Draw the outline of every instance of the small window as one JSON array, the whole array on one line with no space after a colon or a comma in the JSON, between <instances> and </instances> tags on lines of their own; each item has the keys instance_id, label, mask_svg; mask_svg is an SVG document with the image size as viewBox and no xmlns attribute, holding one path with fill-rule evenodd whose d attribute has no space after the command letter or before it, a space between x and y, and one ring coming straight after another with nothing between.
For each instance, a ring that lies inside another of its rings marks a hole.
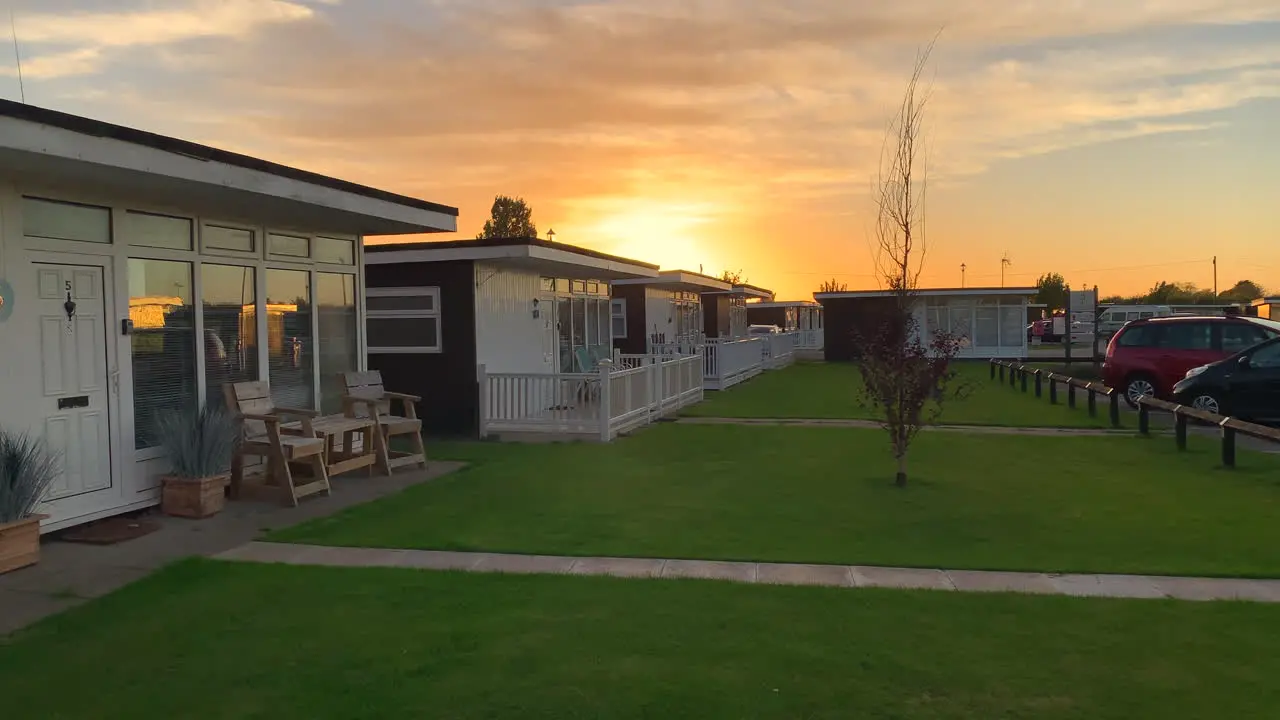
<instances>
[{"instance_id":1,"label":"small window","mask_svg":"<svg viewBox=\"0 0 1280 720\"><path fill-rule=\"evenodd\" d=\"M131 211L126 212L126 239L129 245L189 251L193 249L193 222L189 219Z\"/></svg>"},{"instance_id":2,"label":"small window","mask_svg":"<svg viewBox=\"0 0 1280 720\"><path fill-rule=\"evenodd\" d=\"M1250 366L1253 368L1273 368L1280 367L1280 342L1275 342L1259 349L1250 356Z\"/></svg>"},{"instance_id":3,"label":"small window","mask_svg":"<svg viewBox=\"0 0 1280 720\"><path fill-rule=\"evenodd\" d=\"M540 287L543 292L554 292L555 288L555 278L543 277L540 280Z\"/></svg>"},{"instance_id":4,"label":"small window","mask_svg":"<svg viewBox=\"0 0 1280 720\"><path fill-rule=\"evenodd\" d=\"M401 287L397 288L370 288L366 290L367 344L369 353L441 353L440 291L438 287Z\"/></svg>"},{"instance_id":5,"label":"small window","mask_svg":"<svg viewBox=\"0 0 1280 720\"><path fill-rule=\"evenodd\" d=\"M587 289L586 281L582 280L573 280L571 286L571 293L586 293Z\"/></svg>"},{"instance_id":6,"label":"small window","mask_svg":"<svg viewBox=\"0 0 1280 720\"><path fill-rule=\"evenodd\" d=\"M254 252L256 248L254 230L205 224L202 229L202 243L205 250L217 250L250 253Z\"/></svg>"},{"instance_id":7,"label":"small window","mask_svg":"<svg viewBox=\"0 0 1280 720\"><path fill-rule=\"evenodd\" d=\"M352 240L319 236L314 240L314 258L315 262L349 265L355 265L355 246Z\"/></svg>"},{"instance_id":8,"label":"small window","mask_svg":"<svg viewBox=\"0 0 1280 720\"><path fill-rule=\"evenodd\" d=\"M1149 318L1154 317L1155 313L1148 311L1137 313L1138 319L1145 319Z\"/></svg>"},{"instance_id":9,"label":"small window","mask_svg":"<svg viewBox=\"0 0 1280 720\"><path fill-rule=\"evenodd\" d=\"M1117 341L1118 346L1125 347L1155 347L1159 340L1160 327L1156 325L1146 324L1142 325L1131 326L1124 330Z\"/></svg>"},{"instance_id":10,"label":"small window","mask_svg":"<svg viewBox=\"0 0 1280 720\"><path fill-rule=\"evenodd\" d=\"M555 278L555 292L568 293L570 289L569 279L565 278Z\"/></svg>"},{"instance_id":11,"label":"small window","mask_svg":"<svg viewBox=\"0 0 1280 720\"><path fill-rule=\"evenodd\" d=\"M111 212L108 208L31 198L23 198L23 234L28 237L101 243L112 243Z\"/></svg>"},{"instance_id":12,"label":"small window","mask_svg":"<svg viewBox=\"0 0 1280 720\"><path fill-rule=\"evenodd\" d=\"M306 237L271 233L267 235L267 251L269 255L304 258L310 257L311 253L310 239Z\"/></svg>"},{"instance_id":13,"label":"small window","mask_svg":"<svg viewBox=\"0 0 1280 720\"><path fill-rule=\"evenodd\" d=\"M611 302L611 315L612 337L616 339L622 339L627 337L626 299L613 299Z\"/></svg>"},{"instance_id":14,"label":"small window","mask_svg":"<svg viewBox=\"0 0 1280 720\"><path fill-rule=\"evenodd\" d=\"M1212 349L1212 326L1208 323L1190 322L1192 323L1172 323L1165 327L1160 344L1162 348L1185 350L1207 350Z\"/></svg>"}]
</instances>

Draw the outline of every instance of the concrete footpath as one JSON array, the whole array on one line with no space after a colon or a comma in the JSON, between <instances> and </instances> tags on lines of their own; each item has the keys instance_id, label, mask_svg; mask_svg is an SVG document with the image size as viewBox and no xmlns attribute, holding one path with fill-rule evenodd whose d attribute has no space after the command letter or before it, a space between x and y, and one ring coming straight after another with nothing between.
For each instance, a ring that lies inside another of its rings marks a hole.
<instances>
[{"instance_id":1,"label":"concrete footpath","mask_svg":"<svg viewBox=\"0 0 1280 720\"><path fill-rule=\"evenodd\" d=\"M537 574L597 575L636 578L689 578L731 581L755 584L809 585L849 588L877 587L972 592L1013 592L1070 596L1196 600L1243 600L1280 603L1280 580L1148 576L1140 575L1079 574L927 569L868 566L823 565L666 559L550 556L494 553L340 547L253 542L215 556L223 560L301 565L352 567L381 567Z\"/></svg>"},{"instance_id":2,"label":"concrete footpath","mask_svg":"<svg viewBox=\"0 0 1280 720\"><path fill-rule=\"evenodd\" d=\"M213 555L242 545L269 530L274 530L332 514L350 506L368 502L457 470L463 463L431 461L426 469L401 469L390 476L340 475L332 479L332 495L307 498L297 508L267 501L229 501L223 513L205 520L189 520L148 513L144 520L161 525L154 533L113 545L89 545L60 541L56 536L43 538L39 564L0 575L0 636L131 583L176 560L195 555Z\"/></svg>"}]
</instances>

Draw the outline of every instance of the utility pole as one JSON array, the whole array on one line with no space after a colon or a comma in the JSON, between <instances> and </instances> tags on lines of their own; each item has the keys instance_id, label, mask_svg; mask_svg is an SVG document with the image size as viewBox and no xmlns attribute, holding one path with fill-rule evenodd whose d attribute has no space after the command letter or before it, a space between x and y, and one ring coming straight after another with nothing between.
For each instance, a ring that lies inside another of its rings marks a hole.
<instances>
[{"instance_id":1,"label":"utility pole","mask_svg":"<svg viewBox=\"0 0 1280 720\"><path fill-rule=\"evenodd\" d=\"M1216 301L1218 298L1218 291L1217 268L1217 263L1216 256L1213 256L1213 277L1214 297Z\"/></svg>"},{"instance_id":2,"label":"utility pole","mask_svg":"<svg viewBox=\"0 0 1280 720\"><path fill-rule=\"evenodd\" d=\"M1005 269L1007 266L1011 266L1012 263L1008 256L1007 252L1001 257L1001 287L1003 288L1005 285Z\"/></svg>"},{"instance_id":3,"label":"utility pole","mask_svg":"<svg viewBox=\"0 0 1280 720\"><path fill-rule=\"evenodd\" d=\"M960 267L961 271L961 288L963 289L965 286L965 273L967 265L963 262Z\"/></svg>"}]
</instances>

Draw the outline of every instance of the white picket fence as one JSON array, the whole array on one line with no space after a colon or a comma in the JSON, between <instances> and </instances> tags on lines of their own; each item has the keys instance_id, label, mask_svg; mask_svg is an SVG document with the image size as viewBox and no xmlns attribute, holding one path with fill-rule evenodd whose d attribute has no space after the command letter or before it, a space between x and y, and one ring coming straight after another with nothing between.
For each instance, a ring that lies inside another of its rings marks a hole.
<instances>
[{"instance_id":1,"label":"white picket fence","mask_svg":"<svg viewBox=\"0 0 1280 720\"><path fill-rule=\"evenodd\" d=\"M800 330L796 331L795 350L824 350L824 329L815 329L813 330Z\"/></svg>"},{"instance_id":2,"label":"white picket fence","mask_svg":"<svg viewBox=\"0 0 1280 720\"><path fill-rule=\"evenodd\" d=\"M704 387L709 390L723 390L757 375L763 370L764 341L760 335L736 340L708 339L704 347Z\"/></svg>"},{"instance_id":3,"label":"white picket fence","mask_svg":"<svg viewBox=\"0 0 1280 720\"><path fill-rule=\"evenodd\" d=\"M593 436L607 442L621 434L655 421L703 399L702 357L698 355L680 356L617 356L617 362L602 361L597 372L565 374L488 373L482 364L477 373L480 396L480 433L482 437L498 433L543 433Z\"/></svg>"},{"instance_id":4,"label":"white picket fence","mask_svg":"<svg viewBox=\"0 0 1280 720\"><path fill-rule=\"evenodd\" d=\"M788 332L758 336L764 341L762 345L762 362L767 369L778 369L788 366L793 362L798 332Z\"/></svg>"}]
</instances>

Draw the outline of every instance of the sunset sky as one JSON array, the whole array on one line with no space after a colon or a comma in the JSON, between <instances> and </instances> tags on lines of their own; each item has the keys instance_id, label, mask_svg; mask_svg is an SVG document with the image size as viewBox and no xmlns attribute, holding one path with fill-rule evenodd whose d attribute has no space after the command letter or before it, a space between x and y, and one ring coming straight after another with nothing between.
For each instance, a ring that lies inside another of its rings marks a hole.
<instances>
[{"instance_id":1,"label":"sunset sky","mask_svg":"<svg viewBox=\"0 0 1280 720\"><path fill-rule=\"evenodd\" d=\"M1006 285L1028 285L1045 271L1061 271L1074 286L1098 284L1103 295L1138 292L1163 279L1212 285L1211 257L1217 255L1222 289L1245 277L1280 291L1280 3L1276 0L596 0L13 0L28 102L190 139L460 207L460 237L475 236L497 192L526 197L541 231L554 226L558 240L652 262L717 274L728 267L790 299L807 298L823 279L834 277L856 289L874 287L869 253L870 187L888 118L905 85L916 49L944 27L933 56L928 136L930 142L929 251L923 282L957 287L963 262L968 285L999 285L1002 253L1010 256ZM16 65L11 52L0 54L0 96L19 99Z\"/></svg>"}]
</instances>

